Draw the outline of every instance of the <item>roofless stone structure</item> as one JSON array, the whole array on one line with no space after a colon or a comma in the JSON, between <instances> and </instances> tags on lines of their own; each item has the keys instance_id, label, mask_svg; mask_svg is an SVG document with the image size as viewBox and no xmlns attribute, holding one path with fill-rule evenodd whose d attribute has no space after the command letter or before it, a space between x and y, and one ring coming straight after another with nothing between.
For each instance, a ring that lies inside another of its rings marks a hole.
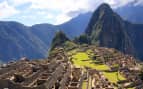
<instances>
[{"instance_id":1,"label":"roofless stone structure","mask_svg":"<svg viewBox=\"0 0 143 89\"><path fill-rule=\"evenodd\" d=\"M54 54L50 57L48 57L53 59L38 60L34 60L30 61L26 58L22 58L22 59L16 62L12 62L7 64L0 69L0 89L80 89L82 81L83 80L82 75L83 75L81 71L78 71L81 69L79 68L72 68L71 65L61 48L57 53ZM77 76L76 75L76 74L75 73L81 74Z\"/></svg>"}]
</instances>

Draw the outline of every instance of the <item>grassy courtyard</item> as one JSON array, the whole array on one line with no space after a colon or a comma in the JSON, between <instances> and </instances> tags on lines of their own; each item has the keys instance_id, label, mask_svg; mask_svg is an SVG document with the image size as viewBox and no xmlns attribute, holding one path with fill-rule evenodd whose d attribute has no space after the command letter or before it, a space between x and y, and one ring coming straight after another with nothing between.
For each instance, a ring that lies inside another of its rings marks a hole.
<instances>
[{"instance_id":1,"label":"grassy courtyard","mask_svg":"<svg viewBox=\"0 0 143 89\"><path fill-rule=\"evenodd\" d=\"M85 80L82 85L83 85L82 88L82 89L86 89L88 84Z\"/></svg>"},{"instance_id":2,"label":"grassy courtyard","mask_svg":"<svg viewBox=\"0 0 143 89\"><path fill-rule=\"evenodd\" d=\"M124 80L126 79L117 72L103 72L104 76L109 79L110 82L114 82L115 83L120 80Z\"/></svg>"},{"instance_id":3,"label":"grassy courtyard","mask_svg":"<svg viewBox=\"0 0 143 89\"><path fill-rule=\"evenodd\" d=\"M73 54L72 60L75 66L86 67L93 68L91 69L104 70L109 70L109 67L103 64L100 64L96 63L96 61L89 58L89 56L85 53L87 52L80 52L76 53L74 56Z\"/></svg>"},{"instance_id":4,"label":"grassy courtyard","mask_svg":"<svg viewBox=\"0 0 143 89\"><path fill-rule=\"evenodd\" d=\"M116 83L120 80L124 80L126 79L117 72L105 72L104 70L109 70L109 67L108 66L104 64L99 64L96 60L92 60L89 56L91 55L89 55L91 52L90 53L88 49L88 52L76 52L75 50L71 52L75 55L72 55L72 60L75 66L82 67L87 67L101 71L104 71L103 73L106 78L109 79L110 82Z\"/></svg>"}]
</instances>

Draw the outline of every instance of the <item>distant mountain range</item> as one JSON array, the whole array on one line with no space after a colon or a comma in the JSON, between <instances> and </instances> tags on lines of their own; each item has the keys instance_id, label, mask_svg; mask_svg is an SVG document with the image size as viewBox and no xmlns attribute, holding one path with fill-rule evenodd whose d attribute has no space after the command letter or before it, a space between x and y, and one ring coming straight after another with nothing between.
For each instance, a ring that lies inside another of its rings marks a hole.
<instances>
[{"instance_id":1,"label":"distant mountain range","mask_svg":"<svg viewBox=\"0 0 143 89\"><path fill-rule=\"evenodd\" d=\"M88 13L82 14L78 16L75 18L74 18L68 22L65 23L58 26L64 33L65 31L65 35L66 33L69 38L73 38L82 34L82 32L83 34L87 26L91 16L92 16L92 13L90 12Z\"/></svg>"},{"instance_id":2,"label":"distant mountain range","mask_svg":"<svg viewBox=\"0 0 143 89\"><path fill-rule=\"evenodd\" d=\"M143 25L139 24L133 24L129 22L125 21L126 20L138 23L143 23L142 13L142 9L143 7L139 6L132 6L131 4L124 7L114 10L115 12L113 12L110 7L110 9L106 11L103 10L99 11L99 7L94 13L89 12L89 13L82 14L78 16L67 22L60 25L42 24L38 24L31 26L26 26L22 24L15 22L5 22L1 21L0 24L0 60L4 61L8 61L12 59L18 59L21 57L25 56L31 59L38 58L43 58L47 57L48 51L49 47L50 49L51 42L54 37L56 32L60 30L61 30L71 39L80 35L84 33L86 28L86 34L91 35L90 37L92 41L91 43L96 43L101 42L100 46L103 46L112 47L122 51L126 53L130 52L135 55L135 52L139 58L143 58L143 46L142 48L143 43L142 39L143 33ZM116 11L119 15L115 13ZM123 12L128 12L127 14ZM99 34L100 30L102 32ZM124 18L125 20L121 19Z\"/></svg>"},{"instance_id":3,"label":"distant mountain range","mask_svg":"<svg viewBox=\"0 0 143 89\"><path fill-rule=\"evenodd\" d=\"M143 5L135 5L135 3L129 3L129 4L119 8L118 8L114 10L125 20L130 21L130 22L139 24L143 23Z\"/></svg>"},{"instance_id":4,"label":"distant mountain range","mask_svg":"<svg viewBox=\"0 0 143 89\"><path fill-rule=\"evenodd\" d=\"M10 59L15 59L19 58L23 56L26 56L30 58L40 58L47 55L44 54L47 52L47 45L45 45L43 41L38 38L33 32L32 34L32 29L31 31L30 27L25 26L22 24L15 22L0 22L0 59L3 61L12 60Z\"/></svg>"},{"instance_id":5,"label":"distant mountain range","mask_svg":"<svg viewBox=\"0 0 143 89\"><path fill-rule=\"evenodd\" d=\"M88 23L91 13L86 13L88 14L82 14L68 22L57 26L49 24L37 24L30 27L17 22L10 21L8 22L1 21L0 24L0 60L4 61L15 60L25 56L31 59L39 58L43 58L47 57L48 51L48 50L50 47L51 42L57 31L61 30L68 35L68 37L72 39L73 38L76 36L78 36L82 33L83 33Z\"/></svg>"}]
</instances>

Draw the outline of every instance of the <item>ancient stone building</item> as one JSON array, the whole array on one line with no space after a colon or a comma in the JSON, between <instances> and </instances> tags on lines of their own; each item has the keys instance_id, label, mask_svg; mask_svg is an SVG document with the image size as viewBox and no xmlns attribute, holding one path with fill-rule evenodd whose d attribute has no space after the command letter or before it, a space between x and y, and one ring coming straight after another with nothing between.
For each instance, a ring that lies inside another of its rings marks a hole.
<instances>
[{"instance_id":1,"label":"ancient stone building","mask_svg":"<svg viewBox=\"0 0 143 89\"><path fill-rule=\"evenodd\" d=\"M82 82L83 78L82 77L83 75L81 71L80 70L79 72L80 68L71 68L71 64L68 60L62 49L56 51L59 51L48 58L50 58L51 59L37 60L30 61L26 58L23 58L20 60L16 62L12 62L0 68L0 89L81 89ZM79 76L76 76L78 72Z\"/></svg>"}]
</instances>

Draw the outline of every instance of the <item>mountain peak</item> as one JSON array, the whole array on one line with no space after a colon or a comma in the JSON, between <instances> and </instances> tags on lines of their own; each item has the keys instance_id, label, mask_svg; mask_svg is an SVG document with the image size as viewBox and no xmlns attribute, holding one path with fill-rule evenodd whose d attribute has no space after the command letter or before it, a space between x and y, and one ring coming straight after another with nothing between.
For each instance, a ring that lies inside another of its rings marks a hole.
<instances>
[{"instance_id":1,"label":"mountain peak","mask_svg":"<svg viewBox=\"0 0 143 89\"><path fill-rule=\"evenodd\" d=\"M93 44L100 46L106 47L113 48L117 49L125 53L132 54L134 49L133 48L131 41L128 36L127 32L123 29L125 29L124 25L124 21L120 18L120 16L113 11L108 4L103 4L99 6L99 7L94 13L87 28L85 33L88 35L91 41L90 43Z\"/></svg>"},{"instance_id":2,"label":"mountain peak","mask_svg":"<svg viewBox=\"0 0 143 89\"><path fill-rule=\"evenodd\" d=\"M98 8L110 8L110 5L106 3L102 3Z\"/></svg>"},{"instance_id":3,"label":"mountain peak","mask_svg":"<svg viewBox=\"0 0 143 89\"><path fill-rule=\"evenodd\" d=\"M98 8L97 11L102 12L100 11L109 12L113 12L113 11L109 5L105 3L101 4Z\"/></svg>"},{"instance_id":4,"label":"mountain peak","mask_svg":"<svg viewBox=\"0 0 143 89\"><path fill-rule=\"evenodd\" d=\"M115 15L112 9L108 4L104 3L100 5L94 12L91 18L91 20L89 24L88 25L88 29L87 27L88 31L87 29L86 32L88 35L91 35L92 31L90 30L92 29L94 24L98 22L97 21L101 20L100 21L102 20L103 23L103 19L104 21L107 17L110 21L111 19L114 15Z\"/></svg>"}]
</instances>

